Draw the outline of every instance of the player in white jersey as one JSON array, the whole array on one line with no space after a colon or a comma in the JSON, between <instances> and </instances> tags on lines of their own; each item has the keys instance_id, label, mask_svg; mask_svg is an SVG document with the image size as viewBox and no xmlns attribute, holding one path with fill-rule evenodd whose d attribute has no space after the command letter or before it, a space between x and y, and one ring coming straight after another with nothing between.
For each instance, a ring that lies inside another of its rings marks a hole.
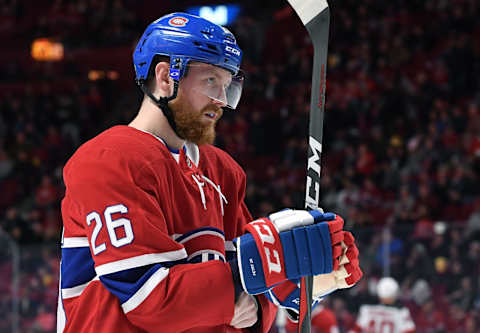
<instances>
[{"instance_id":1,"label":"player in white jersey","mask_svg":"<svg viewBox=\"0 0 480 333\"><path fill-rule=\"evenodd\" d=\"M374 305L361 305L357 321L357 332L368 333L410 333L415 332L415 325L408 309L397 302L397 297L399 289L398 283L392 277L386 277L379 280L377 287L377 293L379 298L380 304Z\"/></svg>"}]
</instances>

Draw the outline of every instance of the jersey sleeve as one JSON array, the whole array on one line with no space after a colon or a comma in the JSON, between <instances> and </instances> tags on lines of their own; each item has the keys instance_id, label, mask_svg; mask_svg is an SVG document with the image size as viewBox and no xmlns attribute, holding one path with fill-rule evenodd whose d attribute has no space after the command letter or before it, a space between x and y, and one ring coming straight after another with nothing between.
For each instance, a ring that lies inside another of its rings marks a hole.
<instances>
[{"instance_id":1,"label":"jersey sleeve","mask_svg":"<svg viewBox=\"0 0 480 333\"><path fill-rule=\"evenodd\" d=\"M256 295L259 305L259 311L261 311L258 322L251 331L258 332L269 332L270 329L275 319L278 308L264 295ZM237 187L241 190L238 191L238 208L236 216L237 222L237 236L243 235L245 225L253 220L251 215L245 202L246 180L246 176L242 169L239 178L238 176L240 185Z\"/></svg>"},{"instance_id":2,"label":"jersey sleeve","mask_svg":"<svg viewBox=\"0 0 480 333\"><path fill-rule=\"evenodd\" d=\"M359 310L359 313L357 318L356 325L362 330L367 328L370 320L369 315L368 306L366 305L362 305Z\"/></svg>"},{"instance_id":3,"label":"jersey sleeve","mask_svg":"<svg viewBox=\"0 0 480 333\"><path fill-rule=\"evenodd\" d=\"M410 333L415 332L415 325L410 314L410 312L408 308L403 306L400 310L400 320L399 322L401 326L400 328L400 332L405 333Z\"/></svg>"},{"instance_id":4,"label":"jersey sleeve","mask_svg":"<svg viewBox=\"0 0 480 333\"><path fill-rule=\"evenodd\" d=\"M105 288L118 299L119 305L132 325L147 331L168 323L170 331L179 332L198 326L211 326L228 324L233 316L234 306L234 292L229 264L219 261L191 264L186 263L187 253L183 246L172 239L169 235L165 218L157 198L163 194L158 192L167 185L157 176L162 165L150 165L147 160L142 162L142 156L125 158L125 154L116 151L98 150L83 158L77 157L68 164L64 172L66 194L62 204L62 212L64 223L64 234L62 238L62 257L61 280L62 295L68 297L78 295L90 282L99 280Z\"/></svg>"}]
</instances>

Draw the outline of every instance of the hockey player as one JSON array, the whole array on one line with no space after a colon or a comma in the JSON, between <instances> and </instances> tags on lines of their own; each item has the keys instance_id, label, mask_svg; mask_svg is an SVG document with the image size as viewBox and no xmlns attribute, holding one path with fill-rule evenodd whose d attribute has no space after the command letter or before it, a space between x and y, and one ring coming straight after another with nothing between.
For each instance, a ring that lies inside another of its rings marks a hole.
<instances>
[{"instance_id":1,"label":"hockey player","mask_svg":"<svg viewBox=\"0 0 480 333\"><path fill-rule=\"evenodd\" d=\"M397 302L397 298L399 290L399 285L392 277L385 277L379 280L377 287L377 293L380 304L376 305L361 305L357 320L358 332L369 333L411 333L415 332L415 325L408 309Z\"/></svg>"},{"instance_id":2,"label":"hockey player","mask_svg":"<svg viewBox=\"0 0 480 333\"><path fill-rule=\"evenodd\" d=\"M254 221L244 204L245 172L228 154L212 146L215 135L215 125L225 108L236 109L244 81L239 69L242 54L233 35L227 29L195 16L182 13L174 13L160 18L149 25L137 45L133 56L137 82L145 95L137 115L129 125L110 128L80 147L63 168L66 191L62 204L63 225L61 275L57 325L57 332L107 333L146 332L268 332L277 308L290 302L292 311L298 311L298 279L307 275L344 272L329 290L351 286L361 277L357 250L350 233L343 231L343 220L337 215L319 211L285 210ZM265 296L276 289L276 305Z\"/></svg>"}]
</instances>

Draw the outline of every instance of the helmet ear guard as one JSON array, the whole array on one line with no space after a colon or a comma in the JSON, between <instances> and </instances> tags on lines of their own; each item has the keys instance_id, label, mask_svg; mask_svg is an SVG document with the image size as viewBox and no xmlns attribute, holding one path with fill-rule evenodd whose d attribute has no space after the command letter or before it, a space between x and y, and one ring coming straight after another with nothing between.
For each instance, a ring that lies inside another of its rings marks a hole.
<instances>
[{"instance_id":1,"label":"helmet ear guard","mask_svg":"<svg viewBox=\"0 0 480 333\"><path fill-rule=\"evenodd\" d=\"M170 60L170 70L169 74L171 78L175 81L179 81L180 78L184 76L185 68L185 64L186 60L181 57L176 57Z\"/></svg>"},{"instance_id":2,"label":"helmet ear guard","mask_svg":"<svg viewBox=\"0 0 480 333\"><path fill-rule=\"evenodd\" d=\"M176 98L178 93L179 82L175 79L173 80L174 84L174 88L172 96L167 97L162 97L156 98L147 86L145 80L141 79L136 81L142 91L161 109L167 120L170 126L179 137L182 137L177 133L176 124L173 117L173 113L171 109L168 104L168 102Z\"/></svg>"}]
</instances>

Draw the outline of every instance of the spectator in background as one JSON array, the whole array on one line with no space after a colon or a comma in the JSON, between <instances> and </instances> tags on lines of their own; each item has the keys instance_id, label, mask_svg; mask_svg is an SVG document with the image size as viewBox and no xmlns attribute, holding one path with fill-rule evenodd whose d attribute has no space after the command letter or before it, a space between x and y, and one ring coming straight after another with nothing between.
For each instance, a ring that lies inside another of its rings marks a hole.
<instances>
[{"instance_id":1,"label":"spectator in background","mask_svg":"<svg viewBox=\"0 0 480 333\"><path fill-rule=\"evenodd\" d=\"M460 279L459 284L455 290L449 295L448 294L448 299L451 304L456 305L464 312L468 312L472 307L476 296L475 291L472 285L472 281L470 277L465 276Z\"/></svg>"},{"instance_id":2,"label":"spectator in background","mask_svg":"<svg viewBox=\"0 0 480 333\"><path fill-rule=\"evenodd\" d=\"M34 319L32 326L32 333L35 333L50 332L54 330L56 326L56 318L54 314L50 311L47 310L45 306L42 305L38 307L36 316Z\"/></svg>"},{"instance_id":3,"label":"spectator in background","mask_svg":"<svg viewBox=\"0 0 480 333\"><path fill-rule=\"evenodd\" d=\"M360 144L358 151L356 166L356 171L362 175L363 176L371 176L373 173L375 166L376 160L375 162L375 157L366 144Z\"/></svg>"},{"instance_id":4,"label":"spectator in background","mask_svg":"<svg viewBox=\"0 0 480 333\"><path fill-rule=\"evenodd\" d=\"M474 209L472 213L469 217L467 221L466 232L471 239L475 239L480 241L480 199L477 199L474 204Z\"/></svg>"},{"instance_id":5,"label":"spectator in background","mask_svg":"<svg viewBox=\"0 0 480 333\"><path fill-rule=\"evenodd\" d=\"M447 333L447 317L441 311L437 309L433 300L428 300L412 312L414 316L414 320L416 325L416 333L428 333L432 332L441 333Z\"/></svg>"},{"instance_id":6,"label":"spectator in background","mask_svg":"<svg viewBox=\"0 0 480 333\"><path fill-rule=\"evenodd\" d=\"M49 175L45 175L42 177L41 184L37 188L35 194L35 200L36 204L40 207L48 207L58 201L59 197L59 190L52 184L52 180Z\"/></svg>"},{"instance_id":7,"label":"spectator in background","mask_svg":"<svg viewBox=\"0 0 480 333\"><path fill-rule=\"evenodd\" d=\"M0 181L5 178L8 177L12 170L14 165L14 161L9 157L7 153L1 146L1 141L0 144Z\"/></svg>"}]
</instances>

